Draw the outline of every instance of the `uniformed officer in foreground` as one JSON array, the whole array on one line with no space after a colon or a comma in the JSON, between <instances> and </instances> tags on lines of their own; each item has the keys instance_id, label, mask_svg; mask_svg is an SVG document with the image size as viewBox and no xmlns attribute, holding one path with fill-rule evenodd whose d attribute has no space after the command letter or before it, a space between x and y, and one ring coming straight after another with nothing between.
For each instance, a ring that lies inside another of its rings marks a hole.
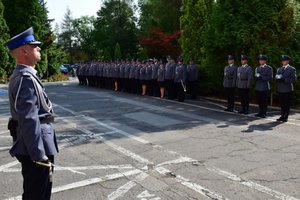
<instances>
[{"instance_id":1,"label":"uniformed officer in foreground","mask_svg":"<svg viewBox=\"0 0 300 200\"><path fill-rule=\"evenodd\" d=\"M253 72L252 68L248 65L248 57L245 55L241 55L241 65L242 66L238 67L237 74L237 87L239 91L241 106L241 110L238 112L241 114L249 114L249 94L252 81L253 77Z\"/></svg>"},{"instance_id":2,"label":"uniformed officer in foreground","mask_svg":"<svg viewBox=\"0 0 300 200\"><path fill-rule=\"evenodd\" d=\"M227 98L227 107L225 110L225 111L232 112L234 111L235 91L237 75L237 67L234 63L234 56L232 55L228 55L228 64L224 69L224 74L223 85Z\"/></svg>"},{"instance_id":3,"label":"uniformed officer in foreground","mask_svg":"<svg viewBox=\"0 0 300 200\"><path fill-rule=\"evenodd\" d=\"M290 112L291 101L291 97L292 93L294 90L293 84L296 80L297 78L296 73L296 69L293 67L289 65L290 59L291 58L287 55L282 55L281 59L282 63L282 67L278 68L275 78L277 81L277 91L279 94L280 101L281 107L281 114L280 118L277 119L277 121L286 122L288 121L288 117Z\"/></svg>"},{"instance_id":4,"label":"uniformed officer in foreground","mask_svg":"<svg viewBox=\"0 0 300 200\"><path fill-rule=\"evenodd\" d=\"M35 66L37 62L41 60L40 49L41 42L35 40L33 33L33 29L30 28L12 38L5 44L9 49L12 56L15 60L17 64L10 78L9 87L9 99L11 114L12 117L9 123L9 128L14 140L14 144L10 150L10 154L15 157L21 162L23 179L23 189L22 200L49 200L51 195L53 166L50 164L54 162L54 156L58 151L55 134L52 123L54 121L52 105L48 97L42 84L36 74Z\"/></svg>"},{"instance_id":5,"label":"uniformed officer in foreground","mask_svg":"<svg viewBox=\"0 0 300 200\"><path fill-rule=\"evenodd\" d=\"M267 109L270 90L270 82L273 78L273 70L271 66L267 65L267 59L268 59L266 55L259 55L259 62L260 66L256 67L254 76L256 81L255 88L257 97L257 101L259 106L259 112L254 116L258 117L265 118L267 113Z\"/></svg>"}]
</instances>

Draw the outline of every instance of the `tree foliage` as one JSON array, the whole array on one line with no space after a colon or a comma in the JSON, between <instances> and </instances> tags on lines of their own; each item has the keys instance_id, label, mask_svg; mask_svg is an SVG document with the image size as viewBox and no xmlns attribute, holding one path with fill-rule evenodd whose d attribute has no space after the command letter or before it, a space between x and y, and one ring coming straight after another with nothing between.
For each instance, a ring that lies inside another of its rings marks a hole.
<instances>
[{"instance_id":1,"label":"tree foliage","mask_svg":"<svg viewBox=\"0 0 300 200\"><path fill-rule=\"evenodd\" d=\"M10 68L9 61L8 50L1 44L3 44L8 40L9 36L8 34L9 30L5 20L3 16L4 7L1 0L0 1L0 44L1 42L0 51L0 81L4 79L7 73L7 72L11 71L11 66Z\"/></svg>"},{"instance_id":2,"label":"tree foliage","mask_svg":"<svg viewBox=\"0 0 300 200\"><path fill-rule=\"evenodd\" d=\"M62 54L61 49L53 46L53 42L55 39L55 37L51 30L50 20L49 20L47 15L48 11L47 12L46 4L44 4L39 0L25 1L27 0L13 0L15 1L7 0L2 0L5 8L4 11L4 17L9 28L9 33L11 37L25 30L30 27L34 27L35 35L36 39L42 41L42 61L37 64L37 69L42 79L55 74L51 73L57 72L61 58L57 57L57 55Z\"/></svg>"},{"instance_id":3,"label":"tree foliage","mask_svg":"<svg viewBox=\"0 0 300 200\"><path fill-rule=\"evenodd\" d=\"M182 37L180 39L182 50L185 55L192 56L201 61L201 66L208 78L205 82L207 91L214 92L219 92L222 88L222 72L223 68L226 63L226 58L228 54L234 54L238 59L241 54L248 54L251 66L256 66L258 54L267 54L269 58L268 64L276 68L279 64L281 54L288 54L293 57L295 67L299 64L299 25L299 18L295 9L298 4L294 1L286 0L267 0L263 1L255 0L250 1L244 0L220 0L216 1L202 0L184 0L184 12L181 18Z\"/></svg>"},{"instance_id":4,"label":"tree foliage","mask_svg":"<svg viewBox=\"0 0 300 200\"><path fill-rule=\"evenodd\" d=\"M149 56L161 57L168 54L172 54L176 56L179 54L180 48L177 40L180 27L179 19L181 15L182 1L180 0L146 0L140 0L139 3L140 10L139 27L139 37L140 41L139 43L142 47L143 51L146 51ZM172 40L165 39L168 37L172 37L177 36ZM166 40L170 42L170 44L165 44ZM159 39L158 36L163 36L163 38Z\"/></svg>"},{"instance_id":5,"label":"tree foliage","mask_svg":"<svg viewBox=\"0 0 300 200\"><path fill-rule=\"evenodd\" d=\"M99 10L97 14L97 18L94 25L95 30L93 32L93 36L96 43L96 48L102 51L108 47L111 50L110 54L114 55L113 51L116 43L120 44L122 56L128 54L134 55L136 51L136 47L137 37L136 35L137 31L135 22L136 22L133 11L129 4L125 1L117 0L110 0L104 2L103 7Z\"/></svg>"}]
</instances>

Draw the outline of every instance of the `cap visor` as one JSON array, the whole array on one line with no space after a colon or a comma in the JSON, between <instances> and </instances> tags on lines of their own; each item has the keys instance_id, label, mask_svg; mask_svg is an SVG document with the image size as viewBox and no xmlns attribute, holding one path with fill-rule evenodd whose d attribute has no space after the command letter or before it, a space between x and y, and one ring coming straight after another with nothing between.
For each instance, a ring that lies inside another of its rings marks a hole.
<instances>
[{"instance_id":1,"label":"cap visor","mask_svg":"<svg viewBox=\"0 0 300 200\"><path fill-rule=\"evenodd\" d=\"M40 45L43 44L39 41L32 41L30 42L26 43L28 44Z\"/></svg>"}]
</instances>

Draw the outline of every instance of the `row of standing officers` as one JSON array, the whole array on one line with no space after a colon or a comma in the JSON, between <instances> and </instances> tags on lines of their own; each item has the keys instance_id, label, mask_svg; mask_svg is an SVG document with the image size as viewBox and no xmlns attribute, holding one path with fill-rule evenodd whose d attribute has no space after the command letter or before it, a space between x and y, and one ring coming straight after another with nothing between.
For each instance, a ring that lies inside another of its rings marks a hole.
<instances>
[{"instance_id":1,"label":"row of standing officers","mask_svg":"<svg viewBox=\"0 0 300 200\"><path fill-rule=\"evenodd\" d=\"M227 100L228 104L225 111L234 112L235 89L238 89L241 105L239 113L244 114L249 114L249 95L253 80L255 80L255 89L258 103L259 107L259 111L255 116L265 118L267 114L267 109L270 92L270 82L275 78L277 85L277 93L278 91L281 107L281 116L276 120L278 121L287 122L290 111L291 101L291 96L294 89L293 84L297 78L296 73L296 69L289 65L290 59L289 55L282 55L281 60L282 66L277 69L275 77L273 75L273 68L266 63L268 59L266 55L259 55L259 66L256 67L254 73L253 72L252 67L248 65L248 57L245 55L241 55L241 66L237 67L234 62L235 62L234 56L230 55L228 57L228 65L224 69L224 78L223 85L225 89L227 96Z\"/></svg>"},{"instance_id":2,"label":"row of standing officers","mask_svg":"<svg viewBox=\"0 0 300 200\"><path fill-rule=\"evenodd\" d=\"M180 55L176 61L168 55L166 64L156 59L144 62L136 61L96 62L81 64L77 71L80 85L87 85L97 87L112 89L116 91L122 91L146 95L165 97L166 92L168 99L178 99L178 101L184 101L186 93L190 93L192 99L197 99L198 78L199 74L198 67L191 58L188 65L183 64L183 59ZM281 107L281 115L278 121L286 122L290 113L291 97L294 90L293 84L297 78L295 68L289 65L290 59L289 55L281 55L282 66L277 69L275 77L273 74L273 68L266 63L268 59L266 55L259 55L259 64L254 71L248 63L248 57L245 55L241 55L241 66L238 67L235 63L235 59L233 55L228 55L228 64L224 69L224 77L223 84L227 98L227 107L224 111L234 112L235 98L235 90L238 89L241 106L239 114L249 114L249 98L250 90L254 81L257 100L259 107L259 111L255 116L265 118L267 114L268 101L270 97L271 81L275 78L280 101Z\"/></svg>"},{"instance_id":3,"label":"row of standing officers","mask_svg":"<svg viewBox=\"0 0 300 200\"><path fill-rule=\"evenodd\" d=\"M184 101L186 92L189 91L192 99L196 99L197 93L198 67L191 58L188 65L183 64L183 59L181 56L177 59L177 63L171 56L168 56L166 64L156 59L143 62L139 61L127 61L105 62L95 62L83 64L80 64L77 73L80 85L86 85L103 88L112 89L116 91L121 91L145 95L158 96L162 98L167 94L168 99L176 99L181 102Z\"/></svg>"}]
</instances>

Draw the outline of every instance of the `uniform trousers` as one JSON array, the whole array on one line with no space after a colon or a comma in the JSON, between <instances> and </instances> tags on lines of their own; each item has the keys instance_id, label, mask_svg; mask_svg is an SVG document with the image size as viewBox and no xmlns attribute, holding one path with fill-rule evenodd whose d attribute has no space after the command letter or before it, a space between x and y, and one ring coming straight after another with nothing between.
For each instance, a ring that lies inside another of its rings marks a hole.
<instances>
[{"instance_id":1,"label":"uniform trousers","mask_svg":"<svg viewBox=\"0 0 300 200\"><path fill-rule=\"evenodd\" d=\"M281 106L281 116L286 119L288 118L290 112L291 100L291 94L293 93L289 92L287 93L279 93L280 102Z\"/></svg>"},{"instance_id":2,"label":"uniform trousers","mask_svg":"<svg viewBox=\"0 0 300 200\"><path fill-rule=\"evenodd\" d=\"M241 105L241 112L249 112L249 91L251 91L247 88L239 88L239 92Z\"/></svg>"},{"instance_id":3,"label":"uniform trousers","mask_svg":"<svg viewBox=\"0 0 300 200\"><path fill-rule=\"evenodd\" d=\"M188 81L187 84L187 89L189 92L191 96L191 99L197 99L197 88L198 84L197 83L199 82L195 81Z\"/></svg>"},{"instance_id":4,"label":"uniform trousers","mask_svg":"<svg viewBox=\"0 0 300 200\"><path fill-rule=\"evenodd\" d=\"M179 102L184 102L185 98L186 91L185 93L184 90L184 89L181 82L178 83L177 81L175 84L175 91L177 98Z\"/></svg>"},{"instance_id":5,"label":"uniform trousers","mask_svg":"<svg viewBox=\"0 0 300 200\"><path fill-rule=\"evenodd\" d=\"M174 80L170 79L168 79L167 81L166 79L167 89L166 87L167 91L168 99L169 99L173 100L175 97L175 87Z\"/></svg>"},{"instance_id":6,"label":"uniform trousers","mask_svg":"<svg viewBox=\"0 0 300 200\"><path fill-rule=\"evenodd\" d=\"M235 93L235 88L233 87L225 87L225 89L224 87L227 99L227 105L228 103L227 107L229 110L233 110L234 109Z\"/></svg>"},{"instance_id":7,"label":"uniform trousers","mask_svg":"<svg viewBox=\"0 0 300 200\"><path fill-rule=\"evenodd\" d=\"M29 156L20 155L16 155L17 159L21 162L22 167L23 185L23 189L22 200L50 200L51 196L52 185L52 181L50 179L49 173L49 169L48 167L40 166L36 164L31 160ZM54 163L54 156L48 156L49 160L53 163Z\"/></svg>"},{"instance_id":8,"label":"uniform trousers","mask_svg":"<svg viewBox=\"0 0 300 200\"><path fill-rule=\"evenodd\" d=\"M266 91L256 91L257 97L257 102L259 106L259 114L261 114L266 115L268 104L268 100L269 92L268 90Z\"/></svg>"}]
</instances>

